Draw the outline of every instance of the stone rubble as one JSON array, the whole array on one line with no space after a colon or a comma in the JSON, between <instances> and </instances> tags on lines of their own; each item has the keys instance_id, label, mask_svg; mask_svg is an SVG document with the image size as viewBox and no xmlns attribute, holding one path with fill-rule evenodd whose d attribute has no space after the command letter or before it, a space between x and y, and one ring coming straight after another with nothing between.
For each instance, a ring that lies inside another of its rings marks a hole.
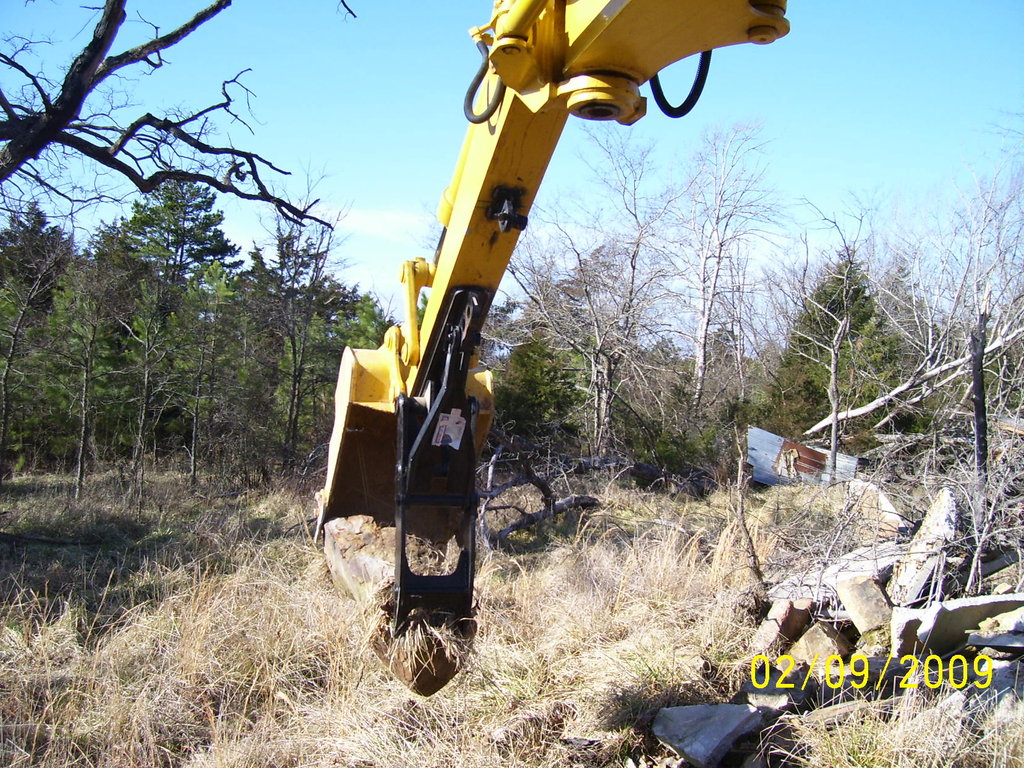
<instances>
[{"instance_id":1,"label":"stone rubble","mask_svg":"<svg viewBox=\"0 0 1024 768\"><path fill-rule=\"evenodd\" d=\"M654 721L653 734L692 767L715 768L729 754L728 766L764 768L774 764L760 752L783 732L792 718L836 726L869 710L888 718L907 682L923 684L924 659L935 656L947 664L955 653L965 658L966 683L943 700L942 709L972 717L1024 718L1024 593L1002 583L985 596L947 598L964 584L963 571L970 559L950 551L961 519L951 490L941 489L908 544L909 524L879 487L853 480L847 489L866 529L860 540L874 540L815 568L780 580L767 593L774 602L747 645L752 674L727 704L702 704L661 709ZM996 553L982 564L983 577L1017 562L1016 553ZM837 685L823 678L830 659L835 672L844 663L847 679Z\"/></svg>"}]
</instances>

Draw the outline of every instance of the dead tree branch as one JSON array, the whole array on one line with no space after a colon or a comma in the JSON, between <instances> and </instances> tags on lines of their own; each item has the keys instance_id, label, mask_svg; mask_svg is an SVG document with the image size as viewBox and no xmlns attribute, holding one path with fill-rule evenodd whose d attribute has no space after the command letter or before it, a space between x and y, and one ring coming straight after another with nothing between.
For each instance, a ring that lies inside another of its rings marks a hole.
<instances>
[{"instance_id":1,"label":"dead tree branch","mask_svg":"<svg viewBox=\"0 0 1024 768\"><path fill-rule=\"evenodd\" d=\"M973 357L969 353L916 373L888 392L861 406L844 410L836 416L840 422L872 413L885 406L896 401L900 396L945 374L952 374L942 381L947 383L969 373L967 367ZM992 340L984 349L984 354L988 355L1010 345L1024 335L1024 327L1020 327ZM829 426L832 422L831 414L806 430L804 434L809 435L814 434Z\"/></svg>"},{"instance_id":2,"label":"dead tree branch","mask_svg":"<svg viewBox=\"0 0 1024 768\"><path fill-rule=\"evenodd\" d=\"M552 518L571 509L584 509L593 508L599 505L599 500L593 496L583 495L572 495L548 505L536 513L525 514L521 518L492 535L494 539L499 540L505 539L513 532L531 527L544 520Z\"/></svg>"},{"instance_id":3,"label":"dead tree branch","mask_svg":"<svg viewBox=\"0 0 1024 768\"><path fill-rule=\"evenodd\" d=\"M137 66L156 70L164 65L163 54L229 7L232 0L216 0L171 31L116 54L110 54L125 21L127 0L105 0L89 41L68 68L59 86L36 72L25 59L33 43L13 36L4 41L10 50L0 51L0 66L23 81L23 87L0 94L0 199L5 207L15 210L36 190L76 205L113 198L97 188L82 191L63 176L67 157L83 158L127 181L140 191L149 192L168 180L200 183L241 199L268 202L290 221L309 219L323 222L310 213L312 204L300 208L272 191L266 173L288 174L257 153L220 143L213 138L219 114L248 127L235 108L235 93L249 93L239 79L244 72L221 83L222 101L183 114L158 116L148 112L127 121L122 109L110 104L109 78Z\"/></svg>"}]
</instances>

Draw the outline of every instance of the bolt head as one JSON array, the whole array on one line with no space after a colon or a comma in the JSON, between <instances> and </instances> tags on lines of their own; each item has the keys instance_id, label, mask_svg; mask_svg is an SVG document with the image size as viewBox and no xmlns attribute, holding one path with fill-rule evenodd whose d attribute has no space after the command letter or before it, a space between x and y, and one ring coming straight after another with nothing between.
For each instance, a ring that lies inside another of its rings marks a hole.
<instances>
[{"instance_id":1,"label":"bolt head","mask_svg":"<svg viewBox=\"0 0 1024 768\"><path fill-rule=\"evenodd\" d=\"M762 45L771 43L778 39L779 33L775 27L766 25L751 27L748 31L748 40L753 43Z\"/></svg>"}]
</instances>

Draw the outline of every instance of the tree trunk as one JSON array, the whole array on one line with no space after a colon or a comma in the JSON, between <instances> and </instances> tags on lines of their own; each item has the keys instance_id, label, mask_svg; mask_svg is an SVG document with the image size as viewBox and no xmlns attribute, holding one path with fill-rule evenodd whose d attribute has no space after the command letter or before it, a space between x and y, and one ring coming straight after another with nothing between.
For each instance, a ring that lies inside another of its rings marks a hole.
<instances>
[{"instance_id":1,"label":"tree trunk","mask_svg":"<svg viewBox=\"0 0 1024 768\"><path fill-rule=\"evenodd\" d=\"M150 397L151 375L148 357L148 350L143 355L144 370L141 391L139 395L139 407L137 412L132 459L132 498L138 509L141 509L143 499L145 442L147 418Z\"/></svg>"},{"instance_id":2,"label":"tree trunk","mask_svg":"<svg viewBox=\"0 0 1024 768\"><path fill-rule=\"evenodd\" d=\"M90 430L89 409L89 392L92 375L92 350L87 348L83 362L78 397L79 420L80 420L76 451L75 482L73 493L73 497L76 501L80 499L84 486Z\"/></svg>"},{"instance_id":3,"label":"tree trunk","mask_svg":"<svg viewBox=\"0 0 1024 768\"><path fill-rule=\"evenodd\" d=\"M839 445L840 405L839 374L840 355L843 342L849 328L849 316L842 318L833 337L830 349L828 394L830 405L830 447L826 472L830 483L834 480Z\"/></svg>"},{"instance_id":4,"label":"tree trunk","mask_svg":"<svg viewBox=\"0 0 1024 768\"><path fill-rule=\"evenodd\" d=\"M20 309L14 327L11 332L10 345L4 360L4 368L0 378L0 487L2 487L5 473L11 405L10 400L10 374L24 327L27 310L27 302Z\"/></svg>"},{"instance_id":5,"label":"tree trunk","mask_svg":"<svg viewBox=\"0 0 1024 768\"><path fill-rule=\"evenodd\" d=\"M193 414L192 427L190 436L189 455L189 484L190 488L195 488L197 484L198 465L197 458L199 439L200 407L201 405L201 386L200 379L197 377L193 395Z\"/></svg>"},{"instance_id":6,"label":"tree trunk","mask_svg":"<svg viewBox=\"0 0 1024 768\"><path fill-rule=\"evenodd\" d=\"M195 488L198 481L198 454L202 392L202 381L205 370L206 354L206 348L205 344L201 347L199 363L196 373L193 395L193 419L190 437L189 478L189 487Z\"/></svg>"},{"instance_id":7,"label":"tree trunk","mask_svg":"<svg viewBox=\"0 0 1024 768\"><path fill-rule=\"evenodd\" d=\"M975 529L980 531L984 523L988 460L987 417L984 369L984 361L988 320L987 311L983 309L979 314L976 327L971 333L972 385L973 418L976 478L978 497L975 507Z\"/></svg>"},{"instance_id":8,"label":"tree trunk","mask_svg":"<svg viewBox=\"0 0 1024 768\"><path fill-rule=\"evenodd\" d=\"M614 374L613 365L610 360L598 358L593 363L591 382L591 390L594 394L594 410L593 451L596 456L607 456L611 451L613 440L613 429L612 408L614 397L612 386Z\"/></svg>"},{"instance_id":9,"label":"tree trunk","mask_svg":"<svg viewBox=\"0 0 1024 768\"><path fill-rule=\"evenodd\" d=\"M303 353L304 345L299 341L294 341L292 347L291 364L289 374L289 398L285 437L282 454L283 466L288 469L294 468L297 451L303 377Z\"/></svg>"},{"instance_id":10,"label":"tree trunk","mask_svg":"<svg viewBox=\"0 0 1024 768\"><path fill-rule=\"evenodd\" d=\"M694 391L692 401L692 405L694 412L699 408L702 402L707 374L707 360L708 340L712 318L717 298L717 289L722 263L722 248L720 244L717 249L717 254L711 257L706 256L702 259L701 268L702 274L706 273L708 258L715 262L709 282L702 282L701 291L701 315L699 322L695 354L694 377Z\"/></svg>"}]
</instances>

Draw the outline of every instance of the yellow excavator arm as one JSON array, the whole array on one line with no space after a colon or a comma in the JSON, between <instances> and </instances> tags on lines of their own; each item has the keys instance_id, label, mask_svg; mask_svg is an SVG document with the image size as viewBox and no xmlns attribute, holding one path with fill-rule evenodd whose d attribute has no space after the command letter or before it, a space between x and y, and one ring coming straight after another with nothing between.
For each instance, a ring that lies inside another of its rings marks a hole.
<instances>
[{"instance_id":1,"label":"yellow excavator arm","mask_svg":"<svg viewBox=\"0 0 1024 768\"><path fill-rule=\"evenodd\" d=\"M453 176L437 210L444 231L432 262L420 259L403 264L400 277L405 289L406 322L389 330L379 350L346 350L342 358L325 488L318 493L318 524L333 577L358 596L392 578L387 637L392 645L418 623L435 628L443 626L468 639L474 630L472 596L477 499L474 483L476 464L493 415L491 376L475 361L480 331L568 116L632 124L644 116L647 107L639 86L651 80L656 101L673 117L690 110L693 97L677 109L666 103L656 76L668 64L701 53L696 96L702 87L712 49L748 42L767 44L789 32L783 0L498 0L487 24L469 31L484 59L466 97L465 112L470 123ZM428 695L443 686L459 668L441 643L399 659L387 648L381 655L413 690ZM419 563L411 550L424 543L438 552L442 566L432 568ZM423 288L431 288L422 323L417 322L418 299Z\"/></svg>"}]
</instances>

